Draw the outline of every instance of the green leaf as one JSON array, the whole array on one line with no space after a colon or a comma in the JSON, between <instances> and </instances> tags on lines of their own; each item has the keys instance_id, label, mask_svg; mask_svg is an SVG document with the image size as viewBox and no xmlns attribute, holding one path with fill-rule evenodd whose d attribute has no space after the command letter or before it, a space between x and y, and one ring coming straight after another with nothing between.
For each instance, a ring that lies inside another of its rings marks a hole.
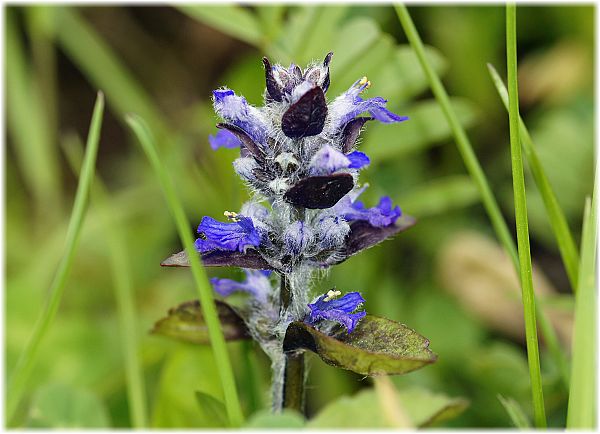
<instances>
[{"instance_id":1,"label":"green leaf","mask_svg":"<svg viewBox=\"0 0 600 434\"><path fill-rule=\"evenodd\" d=\"M334 37L336 38L339 23L348 10L348 6L339 6L322 6L318 7L315 16L310 22L310 26L303 38L298 52L296 53L295 60L298 64L303 65L308 63L313 60L322 61L328 52L332 50Z\"/></svg>"},{"instance_id":2,"label":"green leaf","mask_svg":"<svg viewBox=\"0 0 600 434\"><path fill-rule=\"evenodd\" d=\"M157 389L154 395L152 422L152 428L210 428L223 427L220 420L214 418L216 404L212 403L210 406L198 405L198 392L211 396L214 400L221 401L223 396L219 379L218 368L210 348L206 346L186 346L177 347L170 351L163 365Z\"/></svg>"},{"instance_id":3,"label":"green leaf","mask_svg":"<svg viewBox=\"0 0 600 434\"><path fill-rule=\"evenodd\" d=\"M531 429L531 425L528 419L523 410L520 406L517 401L512 398L506 398L501 395L498 395L498 398L503 407L504 407L515 427L522 429Z\"/></svg>"},{"instance_id":4,"label":"green leaf","mask_svg":"<svg viewBox=\"0 0 600 434\"><path fill-rule=\"evenodd\" d=\"M255 46L260 47L262 43L263 37L259 23L255 16L249 11L239 6L231 5L221 5L217 6L201 5L178 5L177 8L182 12L191 17L230 36L241 40Z\"/></svg>"},{"instance_id":5,"label":"green leaf","mask_svg":"<svg viewBox=\"0 0 600 434\"><path fill-rule=\"evenodd\" d=\"M183 303L168 311L168 316L155 323L152 333L166 336L172 338L196 344L209 345L210 341L208 332L208 328L203 315L200 303L197 299ZM224 336L227 341L246 339L250 338L247 327L242 319L231 306L224 302L220 301L216 301L217 311Z\"/></svg>"},{"instance_id":6,"label":"green leaf","mask_svg":"<svg viewBox=\"0 0 600 434\"><path fill-rule=\"evenodd\" d=\"M254 414L248 421L245 426L245 428L303 428L305 425L305 421L301 414L293 410L285 409L280 413L273 414L270 410L260 411Z\"/></svg>"},{"instance_id":7,"label":"green leaf","mask_svg":"<svg viewBox=\"0 0 600 434\"><path fill-rule=\"evenodd\" d=\"M396 125L373 123L365 135L365 140L361 150L367 153L375 164L390 157L399 157L410 153L424 150L448 140L451 136L452 132L445 118L442 110L435 100L427 100L413 105L402 110L400 114L408 116L409 120ZM452 98L451 103L461 124L465 127L471 126L477 120L477 112L474 104L464 99Z\"/></svg>"},{"instance_id":8,"label":"green leaf","mask_svg":"<svg viewBox=\"0 0 600 434\"><path fill-rule=\"evenodd\" d=\"M411 388L405 390L399 391L400 400L406 412L416 426L421 427L436 425L444 421L450 420L458 416L470 405L467 399L458 397L454 398L449 397L443 394L434 393L425 389L419 388Z\"/></svg>"},{"instance_id":9,"label":"green leaf","mask_svg":"<svg viewBox=\"0 0 600 434\"><path fill-rule=\"evenodd\" d=\"M330 89L328 91L328 95L337 95L345 91L356 81L366 76L372 81L372 92L379 94L378 83L383 82L380 78L383 74L382 64L384 66L393 55L395 46L395 42L394 38L387 34L382 34L369 47L360 58L356 58L343 69L338 68L335 64L337 61L334 51L334 57L332 61L332 77Z\"/></svg>"},{"instance_id":10,"label":"green leaf","mask_svg":"<svg viewBox=\"0 0 600 434\"><path fill-rule=\"evenodd\" d=\"M350 20L345 23L338 32L336 41L332 49L334 56L331 66L333 76L339 71L343 71L348 67L353 64L370 49L380 37L380 29L375 21L366 17L358 17ZM350 83L345 87L349 87Z\"/></svg>"},{"instance_id":11,"label":"green leaf","mask_svg":"<svg viewBox=\"0 0 600 434\"><path fill-rule=\"evenodd\" d=\"M397 202L402 204L402 208L416 217L422 217L442 214L453 209L458 209L479 202L479 193L475 185L469 176L465 175L455 175L436 179L411 189L409 194L401 197Z\"/></svg>"},{"instance_id":12,"label":"green leaf","mask_svg":"<svg viewBox=\"0 0 600 434\"><path fill-rule=\"evenodd\" d=\"M197 402L207 418L213 420L219 426L225 427L229 426L229 421L227 415L226 409L223 403L210 394L205 393L201 391L196 391L195 393Z\"/></svg>"},{"instance_id":13,"label":"green leaf","mask_svg":"<svg viewBox=\"0 0 600 434\"><path fill-rule=\"evenodd\" d=\"M315 352L326 363L364 375L403 374L420 368L435 361L437 356L428 349L429 341L411 329L402 324L384 318L368 315L359 322L352 333L348 334L344 329L340 329L330 336L302 322L293 322L288 327L284 341L284 351L288 352L300 349L305 349Z\"/></svg>"},{"instance_id":14,"label":"green leaf","mask_svg":"<svg viewBox=\"0 0 600 434\"><path fill-rule=\"evenodd\" d=\"M426 78L422 73L417 57L412 49L407 45L403 45L396 48L395 52L387 62L383 64L381 74L377 76L377 81L373 81L373 85L377 95L384 95L393 105L399 102L407 101L428 89L428 83ZM425 55L432 67L438 74L443 75L447 67L447 63L438 50L432 47L425 46Z\"/></svg>"},{"instance_id":15,"label":"green leaf","mask_svg":"<svg viewBox=\"0 0 600 434\"><path fill-rule=\"evenodd\" d=\"M28 428L53 428L57 429L76 428L106 428L110 426L107 410L102 402L93 394L85 390L80 390L66 385L55 384L44 386L37 391L30 409L27 424Z\"/></svg>"},{"instance_id":16,"label":"green leaf","mask_svg":"<svg viewBox=\"0 0 600 434\"><path fill-rule=\"evenodd\" d=\"M381 400L385 398L372 389L366 389L350 397L345 396L330 404L308 422L307 427L314 428L388 428L397 427L385 414ZM421 388L412 388L397 392L398 412L408 419L414 427L423 427L432 425L455 417L464 411L468 405L468 401L462 398L451 398L441 394L436 394Z\"/></svg>"},{"instance_id":17,"label":"green leaf","mask_svg":"<svg viewBox=\"0 0 600 434\"><path fill-rule=\"evenodd\" d=\"M597 242L596 193L592 201L586 200L581 247L581 257L579 269L578 288L576 296L575 319L573 335L572 364L572 378L569 396L567 420L567 428L594 429L597 422L596 418L597 396L595 389L597 378L596 360L597 356L597 316L596 257Z\"/></svg>"}]
</instances>

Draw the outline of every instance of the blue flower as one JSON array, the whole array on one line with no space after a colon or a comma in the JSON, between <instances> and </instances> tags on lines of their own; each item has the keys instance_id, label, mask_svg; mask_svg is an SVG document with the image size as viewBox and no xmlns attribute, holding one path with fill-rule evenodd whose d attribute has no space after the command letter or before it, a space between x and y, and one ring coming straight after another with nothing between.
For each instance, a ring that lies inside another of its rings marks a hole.
<instances>
[{"instance_id":1,"label":"blue flower","mask_svg":"<svg viewBox=\"0 0 600 434\"><path fill-rule=\"evenodd\" d=\"M345 155L340 151L329 145L325 145L318 151L315 154L311 160L310 165L310 171L311 175L329 175L341 169L360 169L371 163L367 155L359 151L355 151Z\"/></svg>"},{"instance_id":2,"label":"blue flower","mask_svg":"<svg viewBox=\"0 0 600 434\"><path fill-rule=\"evenodd\" d=\"M398 205L394 207L391 198L387 196L381 198L377 206L370 208L366 208L362 202L356 200L366 187L364 187L356 192L352 192L340 200L334 207L334 212L343 217L347 222L358 221L368 221L373 227L384 227L393 225L403 213Z\"/></svg>"},{"instance_id":3,"label":"blue flower","mask_svg":"<svg viewBox=\"0 0 600 434\"><path fill-rule=\"evenodd\" d=\"M369 112L372 117L380 122L387 123L399 122L409 119L405 116L400 116L390 111L386 108L387 100L381 97L376 97L364 100L358 95L363 91L368 88L370 84L365 78L357 81L344 93L337 98L331 103L330 110L332 121L334 128L341 128L359 115L365 112Z\"/></svg>"},{"instance_id":4,"label":"blue flower","mask_svg":"<svg viewBox=\"0 0 600 434\"><path fill-rule=\"evenodd\" d=\"M284 252L291 255L296 256L300 255L307 247L312 242L314 235L310 227L301 221L296 221L286 228L283 235L284 248Z\"/></svg>"},{"instance_id":5,"label":"blue flower","mask_svg":"<svg viewBox=\"0 0 600 434\"><path fill-rule=\"evenodd\" d=\"M254 270L244 269L247 278L242 282L239 282L231 279L223 278L211 278L210 281L215 291L221 296L226 297L235 292L245 292L251 294L259 301L266 301L268 295L271 290L271 284L269 278L272 272L269 270Z\"/></svg>"},{"instance_id":6,"label":"blue flower","mask_svg":"<svg viewBox=\"0 0 600 434\"><path fill-rule=\"evenodd\" d=\"M357 292L351 292L338 299L334 298L342 294L338 291L332 290L321 296L313 303L308 305L310 313L304 321L308 324L313 325L322 320L328 320L335 321L346 327L349 334L353 331L359 320L366 315L365 311L352 313L357 309L365 302L364 298Z\"/></svg>"},{"instance_id":7,"label":"blue flower","mask_svg":"<svg viewBox=\"0 0 600 434\"><path fill-rule=\"evenodd\" d=\"M353 151L345 156L350 160L350 164L347 168L354 169L359 169L370 164L370 160L368 156L362 152L358 151Z\"/></svg>"},{"instance_id":8,"label":"blue flower","mask_svg":"<svg viewBox=\"0 0 600 434\"><path fill-rule=\"evenodd\" d=\"M241 143L239 139L235 135L230 132L226 130L221 129L214 136L209 134L209 143L212 149L216 150L221 147L228 148L235 148L240 147Z\"/></svg>"},{"instance_id":9,"label":"blue flower","mask_svg":"<svg viewBox=\"0 0 600 434\"><path fill-rule=\"evenodd\" d=\"M324 145L319 151L317 151L311 160L310 165L310 173L313 175L329 175L341 169L347 168L350 166L351 162L348 157L341 152L328 145Z\"/></svg>"},{"instance_id":10,"label":"blue flower","mask_svg":"<svg viewBox=\"0 0 600 434\"><path fill-rule=\"evenodd\" d=\"M260 110L249 104L244 97L238 96L231 90L227 89L219 89L213 91L213 100L215 111L224 119L241 129L256 142L264 145L266 143L267 131L267 125L263 115Z\"/></svg>"},{"instance_id":11,"label":"blue flower","mask_svg":"<svg viewBox=\"0 0 600 434\"><path fill-rule=\"evenodd\" d=\"M228 223L220 222L210 217L204 217L198 227L198 231L203 237L196 240L195 245L196 249L202 253L214 250L224 250L244 252L248 247L255 247L260 245L260 238L259 234L255 228L251 218L242 216L237 216L235 221Z\"/></svg>"}]
</instances>

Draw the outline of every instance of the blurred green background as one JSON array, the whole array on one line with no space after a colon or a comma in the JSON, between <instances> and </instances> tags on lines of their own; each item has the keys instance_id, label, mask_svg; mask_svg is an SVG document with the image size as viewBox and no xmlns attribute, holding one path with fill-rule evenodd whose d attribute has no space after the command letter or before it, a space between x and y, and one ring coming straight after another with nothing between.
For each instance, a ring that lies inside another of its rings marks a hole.
<instances>
[{"instance_id":1,"label":"blurred green background","mask_svg":"<svg viewBox=\"0 0 600 434\"><path fill-rule=\"evenodd\" d=\"M39 314L64 246L65 232L77 182L64 153L85 140L97 89L104 91L107 103L97 167L116 207L112 223L123 237L136 303L137 325L151 427L211 427L217 422L198 405L193 392L199 390L219 398L221 391L210 350L148 334L150 328L169 308L195 297L190 270L161 269L159 262L182 248L159 185L124 121L125 113L137 113L150 123L191 222L196 225L204 215L218 216L225 210L237 210L248 194L231 169L236 150L211 151L207 141L217 120L211 108L210 91L224 84L259 105L264 87L261 57L266 54L275 62L303 64L333 51L331 99L365 74L373 82L368 95L385 97L391 110L411 118L401 125L368 125L360 146L373 160L360 179L371 184L364 198L370 205L386 193L419 223L407 232L331 270L314 292L336 286L343 291L362 291L368 312L401 321L428 337L439 358L436 364L392 380L399 390L417 385L436 393L469 399L471 405L458 417L441 425L455 427L511 427L497 394L516 400L530 417L532 410L518 286L510 262L505 260L445 122L391 6L206 6L188 7L119 7L5 6L6 127L6 223L5 361L8 378ZM44 343L13 426L130 427L120 331L104 223L92 197L77 255L56 322ZM575 237L579 239L584 199L592 191L594 121L593 78L594 6L524 6L518 8L519 83L522 114ZM507 116L486 69L489 61L505 76L504 8L490 6L415 6L408 8L450 95L512 229L514 222ZM564 347L569 350L573 299L539 194L528 176L528 203L536 288ZM253 343L229 344L245 414L269 406L269 361ZM372 386L371 380L327 366L311 354L307 412L312 416L338 397ZM549 426L564 426L568 393L542 343L541 363ZM62 420L57 403L79 402L76 420ZM209 270L210 276L239 276L235 270ZM251 393L253 380L262 392L258 398Z\"/></svg>"}]
</instances>

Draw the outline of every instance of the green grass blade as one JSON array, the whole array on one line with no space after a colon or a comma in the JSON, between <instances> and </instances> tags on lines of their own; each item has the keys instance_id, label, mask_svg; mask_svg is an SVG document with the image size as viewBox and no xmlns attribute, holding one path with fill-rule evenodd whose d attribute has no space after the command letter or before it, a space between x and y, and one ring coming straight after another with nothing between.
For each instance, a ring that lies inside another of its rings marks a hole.
<instances>
[{"instance_id":1,"label":"green grass blade","mask_svg":"<svg viewBox=\"0 0 600 434\"><path fill-rule=\"evenodd\" d=\"M511 398L506 398L499 394L497 397L509 416L514 425L518 428L523 430L532 429L529 421L523 410L518 403L518 402Z\"/></svg>"},{"instance_id":2,"label":"green grass blade","mask_svg":"<svg viewBox=\"0 0 600 434\"><path fill-rule=\"evenodd\" d=\"M6 23L6 61L7 123L8 131L12 140L13 149L26 186L33 196L39 212L43 214L47 220L53 220L61 210L62 199L61 194L62 189L58 156L53 141L53 135L44 109L45 105L37 82L34 78L30 67L25 56L25 50L16 23L17 21L9 8Z\"/></svg>"},{"instance_id":3,"label":"green grass blade","mask_svg":"<svg viewBox=\"0 0 600 434\"><path fill-rule=\"evenodd\" d=\"M21 354L8 385L6 416L8 422L12 419L20 401L27 381L31 373L40 345L55 317L59 307L75 254L81 230L86 212L90 187L94 176L96 159L99 143L104 106L104 99L103 94L99 93L95 105L87 141L81 179L78 185L73 208L68 226L65 246L65 250L50 288L48 301L36 324L32 335L25 348Z\"/></svg>"},{"instance_id":4,"label":"green grass blade","mask_svg":"<svg viewBox=\"0 0 600 434\"><path fill-rule=\"evenodd\" d=\"M217 314L212 288L208 281L204 268L194 247L194 240L190 231L190 226L181 203L178 198L173 184L159 156L153 139L144 121L139 116L131 115L126 120L138 139L152 166L161 185L170 210L176 223L180 238L188 255L199 298L202 302L202 311L207 324L211 344L218 367L224 395L225 403L230 422L235 427L242 426L243 418L230 360L223 334Z\"/></svg>"},{"instance_id":5,"label":"green grass blade","mask_svg":"<svg viewBox=\"0 0 600 434\"><path fill-rule=\"evenodd\" d=\"M572 360L572 379L569 397L567 419L567 428L592 430L596 429L596 411L597 395L595 389L597 382L597 329L596 310L597 306L596 283L597 213L596 202L596 192L594 192L593 200L586 200L581 247L581 261L579 271L579 287L576 295L575 308L575 319L573 335Z\"/></svg>"},{"instance_id":6,"label":"green grass blade","mask_svg":"<svg viewBox=\"0 0 600 434\"><path fill-rule=\"evenodd\" d=\"M554 233L563 262L573 290L576 291L579 259L579 257L574 239L570 230L565 216L558 202L540 161L529 133L521 117L519 117L519 124L523 149L537 187L542 197L549 220ZM508 92L498 73L492 65L488 64L489 72L505 107L508 111L509 104L508 97Z\"/></svg>"},{"instance_id":7,"label":"green grass blade","mask_svg":"<svg viewBox=\"0 0 600 434\"><path fill-rule=\"evenodd\" d=\"M92 202L97 208L103 223L103 229L108 249L108 255L114 288L121 334L119 337L121 341L125 364L125 373L128 397L130 418L134 428L143 428L148 426L145 388L142 365L138 356L139 346L137 335L138 323L135 306L135 301L130 270L130 262L120 223L115 220L115 205L111 201L107 190L99 176L95 176L92 191ZM76 138L65 143L63 147L69 164L75 175L80 176L79 169L83 155L83 148Z\"/></svg>"},{"instance_id":8,"label":"green grass blade","mask_svg":"<svg viewBox=\"0 0 600 434\"><path fill-rule=\"evenodd\" d=\"M426 56L422 41L405 6L396 4L395 9L406 35L418 58L422 68L429 81L431 90L438 101L451 128L459 151L470 175L474 180L487 213L498 238L511 259L518 274L519 270L519 263L517 250L506 223L503 218L496 200L492 193L484 173L474 153L472 146L453 109L446 91L438 76ZM564 354L559 345L557 336L549 321L543 311L536 306L539 324L551 354L560 368L564 378L568 378L568 363Z\"/></svg>"},{"instance_id":9,"label":"green grass blade","mask_svg":"<svg viewBox=\"0 0 600 434\"><path fill-rule=\"evenodd\" d=\"M489 216L496 233L514 263L518 263L517 251L507 226L503 218L499 207L494 197L485 175L473 150L472 146L453 109L446 91L440 79L428 61L425 52L422 42L406 8L404 5L395 5L396 12L408 39L413 48L428 79L433 93L437 100L452 130L459 151L467 169L477 186L484 206Z\"/></svg>"},{"instance_id":10,"label":"green grass blade","mask_svg":"<svg viewBox=\"0 0 600 434\"><path fill-rule=\"evenodd\" d=\"M526 340L534 413L534 421L537 428L546 428L546 421L539 356L539 348L537 330L535 300L532 278L532 267L530 251L527 209L522 152L519 127L519 116L517 70L516 49L516 5L511 2L506 7L507 76L509 100L509 125L515 213L521 287L524 310Z\"/></svg>"},{"instance_id":11,"label":"green grass blade","mask_svg":"<svg viewBox=\"0 0 600 434\"><path fill-rule=\"evenodd\" d=\"M161 113L147 93L111 49L85 20L72 7L63 7L57 12L57 40L67 55L84 74L95 87L103 89L111 106L119 115L124 116L132 111L138 113L150 122L154 131L161 135L169 136L166 122Z\"/></svg>"},{"instance_id":12,"label":"green grass blade","mask_svg":"<svg viewBox=\"0 0 600 434\"><path fill-rule=\"evenodd\" d=\"M205 5L178 5L177 8L182 12L191 17L228 35L241 40L257 47L261 47L264 39L260 25L255 15L248 10L236 5L224 5L214 6L203 4Z\"/></svg>"}]
</instances>

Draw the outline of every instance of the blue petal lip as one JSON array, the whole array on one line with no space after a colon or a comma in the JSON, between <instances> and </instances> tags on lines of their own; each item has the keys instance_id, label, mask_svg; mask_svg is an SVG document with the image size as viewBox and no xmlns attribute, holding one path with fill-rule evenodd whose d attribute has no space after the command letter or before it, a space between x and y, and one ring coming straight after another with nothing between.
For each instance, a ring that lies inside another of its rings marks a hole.
<instances>
[{"instance_id":1,"label":"blue petal lip","mask_svg":"<svg viewBox=\"0 0 600 434\"><path fill-rule=\"evenodd\" d=\"M359 169L366 166L370 164L370 159L365 153L358 151L353 151L345 156L350 160L350 164L347 168L354 169Z\"/></svg>"},{"instance_id":2,"label":"blue petal lip","mask_svg":"<svg viewBox=\"0 0 600 434\"><path fill-rule=\"evenodd\" d=\"M359 292L351 292L346 294L342 298L325 301L326 295L320 297L313 303L308 305L311 312L305 322L308 324L313 325L321 320L329 320L337 322L347 328L349 334L352 332L359 321L366 315L365 311L353 313L365 301Z\"/></svg>"},{"instance_id":3,"label":"blue petal lip","mask_svg":"<svg viewBox=\"0 0 600 434\"><path fill-rule=\"evenodd\" d=\"M212 149L216 150L220 148L229 148L227 149L237 148L241 146L241 141L232 133L226 130L220 130L214 135L209 135L209 143Z\"/></svg>"},{"instance_id":4,"label":"blue petal lip","mask_svg":"<svg viewBox=\"0 0 600 434\"><path fill-rule=\"evenodd\" d=\"M198 228L198 233L204 234L204 238L198 238L195 243L196 249L203 253L217 249L243 252L249 247L256 247L260 245L260 236L256 230L251 219L247 217L241 217L239 221L228 223L221 222L206 216L202 220Z\"/></svg>"}]
</instances>

